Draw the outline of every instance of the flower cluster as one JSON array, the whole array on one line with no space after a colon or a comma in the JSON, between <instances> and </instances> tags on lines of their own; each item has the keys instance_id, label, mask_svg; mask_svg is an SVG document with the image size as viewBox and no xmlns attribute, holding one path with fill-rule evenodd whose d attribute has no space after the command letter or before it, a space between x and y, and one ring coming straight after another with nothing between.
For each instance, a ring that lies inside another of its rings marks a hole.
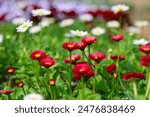
<instances>
[{"instance_id":1,"label":"flower cluster","mask_svg":"<svg viewBox=\"0 0 150 117\"><path fill-rule=\"evenodd\" d=\"M46 56L46 53L41 50L36 50L34 51L30 54L30 58L33 60L38 60L41 67L42 66L48 68L54 65L55 63L55 62L50 56Z\"/></svg>"}]
</instances>

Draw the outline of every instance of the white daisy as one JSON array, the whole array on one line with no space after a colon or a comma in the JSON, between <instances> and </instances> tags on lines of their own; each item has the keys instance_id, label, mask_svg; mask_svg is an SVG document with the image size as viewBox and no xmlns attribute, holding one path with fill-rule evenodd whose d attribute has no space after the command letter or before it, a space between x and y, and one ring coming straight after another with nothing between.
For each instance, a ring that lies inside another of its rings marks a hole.
<instances>
[{"instance_id":1,"label":"white daisy","mask_svg":"<svg viewBox=\"0 0 150 117\"><path fill-rule=\"evenodd\" d=\"M96 27L92 29L91 32L92 34L98 36L103 34L107 31L103 28L99 27Z\"/></svg>"},{"instance_id":2,"label":"white daisy","mask_svg":"<svg viewBox=\"0 0 150 117\"><path fill-rule=\"evenodd\" d=\"M118 21L114 20L110 21L107 22L107 27L112 28L119 28L120 27L120 23Z\"/></svg>"},{"instance_id":3,"label":"white daisy","mask_svg":"<svg viewBox=\"0 0 150 117\"><path fill-rule=\"evenodd\" d=\"M137 34L141 33L141 29L140 28L131 26L132 27L128 27L127 30L129 33Z\"/></svg>"},{"instance_id":4,"label":"white daisy","mask_svg":"<svg viewBox=\"0 0 150 117\"><path fill-rule=\"evenodd\" d=\"M55 22L55 19L53 18L43 18L41 22L38 24L42 27L46 27Z\"/></svg>"},{"instance_id":5,"label":"white daisy","mask_svg":"<svg viewBox=\"0 0 150 117\"><path fill-rule=\"evenodd\" d=\"M31 27L33 22L28 20L28 21L25 22L16 28L17 30L17 32L24 32L30 27Z\"/></svg>"},{"instance_id":6,"label":"white daisy","mask_svg":"<svg viewBox=\"0 0 150 117\"><path fill-rule=\"evenodd\" d=\"M41 27L39 26L34 26L30 28L29 32L32 33L37 33L41 31Z\"/></svg>"},{"instance_id":7,"label":"white daisy","mask_svg":"<svg viewBox=\"0 0 150 117\"><path fill-rule=\"evenodd\" d=\"M33 16L41 16L50 15L51 13L51 11L50 10L42 9L35 9L37 10L32 10L31 12Z\"/></svg>"},{"instance_id":8,"label":"white daisy","mask_svg":"<svg viewBox=\"0 0 150 117\"><path fill-rule=\"evenodd\" d=\"M122 4L117 4L119 5L115 5L111 7L111 10L115 13L124 12L129 10L129 6Z\"/></svg>"},{"instance_id":9,"label":"white daisy","mask_svg":"<svg viewBox=\"0 0 150 117\"><path fill-rule=\"evenodd\" d=\"M32 94L27 94L26 97L25 95L23 99L26 100L44 100L44 97L43 96L39 94L31 93Z\"/></svg>"},{"instance_id":10,"label":"white daisy","mask_svg":"<svg viewBox=\"0 0 150 117\"><path fill-rule=\"evenodd\" d=\"M74 20L72 19L65 19L63 20L59 23L60 28L61 27L66 27L71 25L74 24Z\"/></svg>"},{"instance_id":11,"label":"white daisy","mask_svg":"<svg viewBox=\"0 0 150 117\"><path fill-rule=\"evenodd\" d=\"M89 22L93 20L95 18L90 14L83 14L79 16L79 20L85 22Z\"/></svg>"},{"instance_id":12,"label":"white daisy","mask_svg":"<svg viewBox=\"0 0 150 117\"><path fill-rule=\"evenodd\" d=\"M139 28L145 27L149 25L149 22L145 20L141 21L135 21L134 24L136 27L141 27Z\"/></svg>"},{"instance_id":13,"label":"white daisy","mask_svg":"<svg viewBox=\"0 0 150 117\"><path fill-rule=\"evenodd\" d=\"M12 23L16 25L20 25L24 23L26 20L24 18L20 17L14 19L13 18Z\"/></svg>"},{"instance_id":14,"label":"white daisy","mask_svg":"<svg viewBox=\"0 0 150 117\"><path fill-rule=\"evenodd\" d=\"M0 43L4 42L3 41L3 36L4 35L0 34Z\"/></svg>"},{"instance_id":15,"label":"white daisy","mask_svg":"<svg viewBox=\"0 0 150 117\"><path fill-rule=\"evenodd\" d=\"M136 45L144 45L148 43L150 41L148 41L143 38L139 39L137 39L133 40L133 44Z\"/></svg>"},{"instance_id":16,"label":"white daisy","mask_svg":"<svg viewBox=\"0 0 150 117\"><path fill-rule=\"evenodd\" d=\"M89 34L87 33L89 32L85 31L75 30L71 30L70 33L74 36L83 37Z\"/></svg>"}]
</instances>

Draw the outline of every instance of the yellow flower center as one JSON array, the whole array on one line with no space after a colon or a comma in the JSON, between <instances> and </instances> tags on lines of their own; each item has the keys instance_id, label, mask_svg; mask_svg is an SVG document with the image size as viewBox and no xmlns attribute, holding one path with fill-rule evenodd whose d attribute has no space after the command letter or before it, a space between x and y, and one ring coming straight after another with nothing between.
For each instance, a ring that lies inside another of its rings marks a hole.
<instances>
[{"instance_id":1,"label":"yellow flower center","mask_svg":"<svg viewBox=\"0 0 150 117\"><path fill-rule=\"evenodd\" d=\"M12 73L13 71L13 69L9 69L8 72L8 73Z\"/></svg>"},{"instance_id":2,"label":"yellow flower center","mask_svg":"<svg viewBox=\"0 0 150 117\"><path fill-rule=\"evenodd\" d=\"M150 49L150 48L144 48L145 51L149 51Z\"/></svg>"},{"instance_id":3,"label":"yellow flower center","mask_svg":"<svg viewBox=\"0 0 150 117\"><path fill-rule=\"evenodd\" d=\"M68 48L72 48L74 46L72 45L68 45Z\"/></svg>"},{"instance_id":4,"label":"yellow flower center","mask_svg":"<svg viewBox=\"0 0 150 117\"><path fill-rule=\"evenodd\" d=\"M120 6L118 9L119 12L122 12L123 10L122 6L121 8Z\"/></svg>"},{"instance_id":5,"label":"yellow flower center","mask_svg":"<svg viewBox=\"0 0 150 117\"><path fill-rule=\"evenodd\" d=\"M22 25L22 28L27 28L28 26L29 25L26 24Z\"/></svg>"},{"instance_id":6,"label":"yellow flower center","mask_svg":"<svg viewBox=\"0 0 150 117\"><path fill-rule=\"evenodd\" d=\"M40 54L35 54L35 57L40 57L42 55Z\"/></svg>"},{"instance_id":7,"label":"yellow flower center","mask_svg":"<svg viewBox=\"0 0 150 117\"><path fill-rule=\"evenodd\" d=\"M49 82L51 84L49 85L54 85L55 84L55 80L54 82L53 80Z\"/></svg>"}]
</instances>

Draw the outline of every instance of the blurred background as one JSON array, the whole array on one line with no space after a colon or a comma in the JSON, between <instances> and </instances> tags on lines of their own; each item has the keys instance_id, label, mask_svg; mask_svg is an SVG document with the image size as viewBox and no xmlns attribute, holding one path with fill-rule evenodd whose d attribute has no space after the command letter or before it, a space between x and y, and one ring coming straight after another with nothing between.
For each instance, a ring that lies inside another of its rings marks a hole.
<instances>
[{"instance_id":1,"label":"blurred background","mask_svg":"<svg viewBox=\"0 0 150 117\"><path fill-rule=\"evenodd\" d=\"M129 14L130 16L131 21L141 20L145 20L150 21L150 0L0 0L0 20L2 21L5 15L6 15L5 19L9 20L16 17L29 17L29 11L31 11L32 9L28 6L32 6L35 9L39 7L39 6L46 9L55 10L67 10L68 13L68 10L76 9L77 13L82 13L86 11L87 9L90 10L94 10L95 8L99 8L106 9L112 6L113 5L121 3L124 3L130 6L131 9ZM143 28L143 32L144 37L148 38L150 37L150 33L149 32L150 26L146 26L148 27ZM25 15L20 9L23 9L23 11L28 11ZM62 14L58 14L58 17L62 17ZM55 14L55 11L54 12Z\"/></svg>"}]
</instances>

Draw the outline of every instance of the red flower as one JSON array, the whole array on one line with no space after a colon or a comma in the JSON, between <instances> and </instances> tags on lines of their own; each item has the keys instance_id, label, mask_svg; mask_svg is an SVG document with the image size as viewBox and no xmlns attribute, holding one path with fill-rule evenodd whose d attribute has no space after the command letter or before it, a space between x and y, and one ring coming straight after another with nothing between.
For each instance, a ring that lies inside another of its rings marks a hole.
<instances>
[{"instance_id":1,"label":"red flower","mask_svg":"<svg viewBox=\"0 0 150 117\"><path fill-rule=\"evenodd\" d=\"M74 42L67 42L63 43L62 47L65 49L69 51L74 51L72 50L78 49L78 44Z\"/></svg>"},{"instance_id":2,"label":"red flower","mask_svg":"<svg viewBox=\"0 0 150 117\"><path fill-rule=\"evenodd\" d=\"M118 34L113 36L112 35L111 40L113 40L118 42L124 38L125 37L121 34Z\"/></svg>"},{"instance_id":3,"label":"red flower","mask_svg":"<svg viewBox=\"0 0 150 117\"><path fill-rule=\"evenodd\" d=\"M4 90L0 90L0 93L3 94L9 94L13 92L13 90L9 90L3 89Z\"/></svg>"},{"instance_id":4,"label":"red flower","mask_svg":"<svg viewBox=\"0 0 150 117\"><path fill-rule=\"evenodd\" d=\"M41 59L40 60L40 65L47 68L52 66L56 63L55 62L52 58L48 56L49 57L45 57Z\"/></svg>"},{"instance_id":5,"label":"red flower","mask_svg":"<svg viewBox=\"0 0 150 117\"><path fill-rule=\"evenodd\" d=\"M105 68L106 72L110 73L111 72L115 71L116 67L116 65L114 64L112 64L110 65Z\"/></svg>"},{"instance_id":6,"label":"red flower","mask_svg":"<svg viewBox=\"0 0 150 117\"><path fill-rule=\"evenodd\" d=\"M56 84L56 80L52 79L51 78L48 82L49 85L54 86Z\"/></svg>"},{"instance_id":7,"label":"red flower","mask_svg":"<svg viewBox=\"0 0 150 117\"><path fill-rule=\"evenodd\" d=\"M8 74L13 74L15 70L14 67L8 67L7 66L6 71Z\"/></svg>"},{"instance_id":8,"label":"red flower","mask_svg":"<svg viewBox=\"0 0 150 117\"><path fill-rule=\"evenodd\" d=\"M103 52L99 52L95 51L95 52L89 55L89 58L97 62L99 62L106 58L106 56Z\"/></svg>"},{"instance_id":9,"label":"red flower","mask_svg":"<svg viewBox=\"0 0 150 117\"><path fill-rule=\"evenodd\" d=\"M23 87L24 83L21 81L20 82L19 81L17 85L19 86L17 87Z\"/></svg>"},{"instance_id":10,"label":"red flower","mask_svg":"<svg viewBox=\"0 0 150 117\"><path fill-rule=\"evenodd\" d=\"M148 67L150 64L150 56L141 56L140 59L142 67L143 66Z\"/></svg>"},{"instance_id":11,"label":"red flower","mask_svg":"<svg viewBox=\"0 0 150 117\"><path fill-rule=\"evenodd\" d=\"M149 43L145 45L144 45L139 48L139 51L146 53L150 53L150 44Z\"/></svg>"},{"instance_id":12,"label":"red flower","mask_svg":"<svg viewBox=\"0 0 150 117\"><path fill-rule=\"evenodd\" d=\"M97 41L95 40L97 40L95 36L86 36L82 38L81 41L87 45L91 45L93 43Z\"/></svg>"},{"instance_id":13,"label":"red flower","mask_svg":"<svg viewBox=\"0 0 150 117\"><path fill-rule=\"evenodd\" d=\"M76 55L72 55L71 58L71 63L74 64L82 57L78 54L74 54ZM70 57L67 57L64 61L64 63L70 63Z\"/></svg>"},{"instance_id":14,"label":"red flower","mask_svg":"<svg viewBox=\"0 0 150 117\"><path fill-rule=\"evenodd\" d=\"M80 62L75 65L74 66L72 69L72 71L74 74L78 74L81 75L85 74L91 70L91 69L90 65L84 62Z\"/></svg>"},{"instance_id":15,"label":"red flower","mask_svg":"<svg viewBox=\"0 0 150 117\"><path fill-rule=\"evenodd\" d=\"M81 75L77 74L74 74L73 76L73 80L80 80L81 79Z\"/></svg>"},{"instance_id":16,"label":"red flower","mask_svg":"<svg viewBox=\"0 0 150 117\"><path fill-rule=\"evenodd\" d=\"M118 59L118 55L112 55L109 57L113 60L117 60ZM122 61L120 60L125 60L125 56L119 56L119 60Z\"/></svg>"},{"instance_id":17,"label":"red flower","mask_svg":"<svg viewBox=\"0 0 150 117\"><path fill-rule=\"evenodd\" d=\"M46 57L46 53L40 50L36 50L34 51L30 54L30 58L33 60L38 60L44 57Z\"/></svg>"},{"instance_id":18,"label":"red flower","mask_svg":"<svg viewBox=\"0 0 150 117\"><path fill-rule=\"evenodd\" d=\"M145 77L143 73L131 72L129 72L123 75L123 80L128 81L135 79L139 79L140 80L144 79L144 77Z\"/></svg>"},{"instance_id":19,"label":"red flower","mask_svg":"<svg viewBox=\"0 0 150 117\"><path fill-rule=\"evenodd\" d=\"M83 75L84 78L89 78L95 75L96 74L92 71L90 71Z\"/></svg>"},{"instance_id":20,"label":"red flower","mask_svg":"<svg viewBox=\"0 0 150 117\"><path fill-rule=\"evenodd\" d=\"M81 42L78 44L78 49L83 50L84 50L87 45L85 43Z\"/></svg>"}]
</instances>

